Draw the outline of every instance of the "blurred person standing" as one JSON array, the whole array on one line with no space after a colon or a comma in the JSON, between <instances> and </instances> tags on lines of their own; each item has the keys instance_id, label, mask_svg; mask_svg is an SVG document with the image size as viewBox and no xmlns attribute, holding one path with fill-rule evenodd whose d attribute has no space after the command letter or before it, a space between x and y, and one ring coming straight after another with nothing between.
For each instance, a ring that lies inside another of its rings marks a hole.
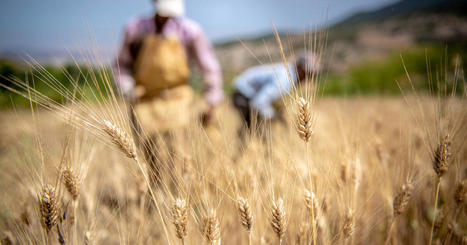
<instances>
[{"instance_id":1,"label":"blurred person standing","mask_svg":"<svg viewBox=\"0 0 467 245\"><path fill-rule=\"evenodd\" d=\"M127 24L125 31L124 40L113 68L116 85L134 108L131 114L135 129L143 129L145 134L150 136L146 139L139 139L144 145L149 162L157 167L155 156L159 140L170 146L175 131L183 130L191 120L190 114L193 114L193 92L188 83L190 72L188 64L189 58L194 60L203 76L204 84L204 96L209 108L202 113L201 118L204 125L208 124L213 115L214 109L223 99L222 80L220 67L210 42L206 37L200 25L184 16L184 0L153 0L156 10L154 16L133 18Z\"/></svg>"},{"instance_id":2,"label":"blurred person standing","mask_svg":"<svg viewBox=\"0 0 467 245\"><path fill-rule=\"evenodd\" d=\"M238 76L234 81L234 90L232 100L235 107L249 130L253 127L254 122L267 120L282 119L281 114L274 106L282 97L291 91L293 87L302 83L315 72L319 72L319 66L318 57L312 53L303 53L295 60L294 64L290 62L286 64L280 63L257 66L248 69ZM243 135L243 131L240 131L241 135Z\"/></svg>"}]
</instances>

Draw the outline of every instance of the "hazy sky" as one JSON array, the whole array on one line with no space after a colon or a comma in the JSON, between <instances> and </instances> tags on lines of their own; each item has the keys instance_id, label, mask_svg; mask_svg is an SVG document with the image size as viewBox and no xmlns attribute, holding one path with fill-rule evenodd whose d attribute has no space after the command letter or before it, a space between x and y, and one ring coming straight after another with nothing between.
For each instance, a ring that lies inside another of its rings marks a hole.
<instances>
[{"instance_id":1,"label":"hazy sky","mask_svg":"<svg viewBox=\"0 0 467 245\"><path fill-rule=\"evenodd\" d=\"M151 0L0 0L0 52L33 52L78 47L88 47L90 43L97 44L100 48L113 49L120 43L122 35L122 29L127 19L132 16L152 14L154 8ZM324 0L197 0L186 0L187 16L199 22L204 28L208 36L215 41L238 38L272 32L272 21L277 25L278 29L296 31L305 30L310 23L317 24L324 23L328 14L328 23L332 23L357 11L374 9L395 1L393 0L356 0L350 1ZM90 37L95 40L90 42Z\"/></svg>"}]
</instances>

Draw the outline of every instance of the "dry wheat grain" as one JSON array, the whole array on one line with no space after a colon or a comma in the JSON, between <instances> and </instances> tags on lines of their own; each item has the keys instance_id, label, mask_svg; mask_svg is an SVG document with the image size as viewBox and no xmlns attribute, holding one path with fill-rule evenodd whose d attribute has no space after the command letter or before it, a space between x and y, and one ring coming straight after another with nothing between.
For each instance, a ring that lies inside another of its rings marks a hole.
<instances>
[{"instance_id":1,"label":"dry wheat grain","mask_svg":"<svg viewBox=\"0 0 467 245\"><path fill-rule=\"evenodd\" d=\"M43 186L43 188L41 193L39 197L39 206L41 217L42 224L48 233L58 222L58 218L59 206L58 199L55 192L55 188L49 185Z\"/></svg>"},{"instance_id":2,"label":"dry wheat grain","mask_svg":"<svg viewBox=\"0 0 467 245\"><path fill-rule=\"evenodd\" d=\"M134 159L136 158L136 150L134 145L132 141L126 132L120 128L116 126L111 122L106 120L102 121L103 128L102 128L105 133L109 135L113 143L128 157Z\"/></svg>"},{"instance_id":3,"label":"dry wheat grain","mask_svg":"<svg viewBox=\"0 0 467 245\"><path fill-rule=\"evenodd\" d=\"M217 216L216 211L212 208L208 215L203 219L202 226L202 233L204 237L209 244L212 245L220 245L221 241L220 240L220 225Z\"/></svg>"},{"instance_id":4,"label":"dry wheat grain","mask_svg":"<svg viewBox=\"0 0 467 245\"><path fill-rule=\"evenodd\" d=\"M447 172L449 165L449 158L451 154L450 149L451 142L450 139L449 135L446 135L445 137L441 139L438 145L434 151L433 152L433 168L439 178L440 178Z\"/></svg>"},{"instance_id":5,"label":"dry wheat grain","mask_svg":"<svg viewBox=\"0 0 467 245\"><path fill-rule=\"evenodd\" d=\"M70 167L66 167L63 172L63 178L65 187L67 190L71 195L74 201L75 200L77 199L79 195L79 191L80 183L79 178Z\"/></svg>"},{"instance_id":6,"label":"dry wheat grain","mask_svg":"<svg viewBox=\"0 0 467 245\"><path fill-rule=\"evenodd\" d=\"M239 196L237 200L238 210L240 217L241 222L243 227L248 231L250 232L252 228L253 222L253 216L248 202L243 198Z\"/></svg>"},{"instance_id":7,"label":"dry wheat grain","mask_svg":"<svg viewBox=\"0 0 467 245\"><path fill-rule=\"evenodd\" d=\"M312 117L311 106L309 102L304 99L305 98L300 97L297 101L298 112L297 117L296 126L298 134L303 141L308 142L310 139L313 133L312 128Z\"/></svg>"},{"instance_id":8,"label":"dry wheat grain","mask_svg":"<svg viewBox=\"0 0 467 245\"><path fill-rule=\"evenodd\" d=\"M176 236L183 241L187 235L188 212L188 207L186 201L183 199L177 199L173 205L172 208L172 221L175 227L176 232Z\"/></svg>"},{"instance_id":9,"label":"dry wheat grain","mask_svg":"<svg viewBox=\"0 0 467 245\"><path fill-rule=\"evenodd\" d=\"M412 184L408 182L409 183L402 185L400 193L394 198L393 205L393 216L396 217L398 216L405 211L409 203L413 188Z\"/></svg>"},{"instance_id":10,"label":"dry wheat grain","mask_svg":"<svg viewBox=\"0 0 467 245\"><path fill-rule=\"evenodd\" d=\"M271 212L272 210L272 216L271 225L273 229L279 240L281 242L283 238L287 229L286 214L284 207L283 200L280 198L274 201L273 199L272 207Z\"/></svg>"}]
</instances>

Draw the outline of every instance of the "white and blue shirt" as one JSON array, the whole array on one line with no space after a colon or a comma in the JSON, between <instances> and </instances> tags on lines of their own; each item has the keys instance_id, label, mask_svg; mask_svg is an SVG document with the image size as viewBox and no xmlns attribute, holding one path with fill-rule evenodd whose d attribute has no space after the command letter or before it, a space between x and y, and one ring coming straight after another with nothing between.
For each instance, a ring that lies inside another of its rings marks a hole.
<instances>
[{"instance_id":1,"label":"white and blue shirt","mask_svg":"<svg viewBox=\"0 0 467 245\"><path fill-rule=\"evenodd\" d=\"M276 64L264 65L250 68L237 77L234 82L234 88L246 97L250 99L250 106L257 111L262 118L269 119L273 118L276 114L276 111L273 106L274 102L278 100L292 89L297 79L295 67L291 64L278 63Z\"/></svg>"}]
</instances>

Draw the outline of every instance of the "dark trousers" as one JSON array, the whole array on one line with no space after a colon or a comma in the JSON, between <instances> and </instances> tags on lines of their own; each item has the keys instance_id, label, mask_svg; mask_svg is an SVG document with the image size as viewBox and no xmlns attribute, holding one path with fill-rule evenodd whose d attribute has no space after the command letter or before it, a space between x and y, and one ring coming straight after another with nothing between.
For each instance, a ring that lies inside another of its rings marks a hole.
<instances>
[{"instance_id":1,"label":"dark trousers","mask_svg":"<svg viewBox=\"0 0 467 245\"><path fill-rule=\"evenodd\" d=\"M255 113L253 111L250 105L250 99L248 98L238 91L234 91L233 95L232 96L232 101L234 106L239 113L241 117L243 122L246 123L247 129L251 129L253 121L252 118Z\"/></svg>"}]
</instances>

